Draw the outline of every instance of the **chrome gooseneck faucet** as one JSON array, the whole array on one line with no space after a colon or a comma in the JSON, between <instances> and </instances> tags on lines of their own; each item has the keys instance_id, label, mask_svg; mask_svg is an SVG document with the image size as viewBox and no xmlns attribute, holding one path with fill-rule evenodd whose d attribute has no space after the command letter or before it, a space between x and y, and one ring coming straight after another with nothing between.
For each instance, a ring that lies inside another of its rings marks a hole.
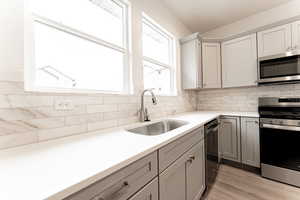
<instances>
[{"instance_id":1,"label":"chrome gooseneck faucet","mask_svg":"<svg viewBox=\"0 0 300 200\"><path fill-rule=\"evenodd\" d=\"M144 101L144 97L146 92L150 92L152 96L152 101L153 105L156 105L157 103L157 99L154 93L153 92L154 89L153 88L151 89L146 89L142 92L141 97L141 102L140 117L140 121L143 122L150 121L150 117L148 111L148 110L149 109L145 108Z\"/></svg>"}]
</instances>

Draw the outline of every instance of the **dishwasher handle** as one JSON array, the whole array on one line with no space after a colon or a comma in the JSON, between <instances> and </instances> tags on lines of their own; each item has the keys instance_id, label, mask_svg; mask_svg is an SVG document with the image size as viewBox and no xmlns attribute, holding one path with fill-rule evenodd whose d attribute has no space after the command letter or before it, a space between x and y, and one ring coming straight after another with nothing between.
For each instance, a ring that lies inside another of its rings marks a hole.
<instances>
[{"instance_id":1,"label":"dishwasher handle","mask_svg":"<svg viewBox=\"0 0 300 200\"><path fill-rule=\"evenodd\" d=\"M214 132L218 130L220 123L217 123L217 124L206 129L206 133Z\"/></svg>"}]
</instances>

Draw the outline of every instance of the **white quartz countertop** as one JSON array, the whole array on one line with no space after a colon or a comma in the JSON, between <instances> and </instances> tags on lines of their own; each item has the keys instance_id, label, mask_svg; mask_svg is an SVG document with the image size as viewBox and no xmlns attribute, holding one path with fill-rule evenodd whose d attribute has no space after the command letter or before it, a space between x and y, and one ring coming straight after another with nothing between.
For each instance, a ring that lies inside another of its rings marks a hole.
<instances>
[{"instance_id":1,"label":"white quartz countertop","mask_svg":"<svg viewBox=\"0 0 300 200\"><path fill-rule=\"evenodd\" d=\"M96 132L35 144L0 151L0 200L18 200L22 199L31 200L57 200L62 199L111 174L133 162L143 157L180 137L194 129L198 128L213 119L222 115L253 117L258 117L258 113L252 112L195 112L167 118L182 120L189 122L188 124L179 128L164 134L155 136L147 136L135 134L126 131L126 129L143 125L139 123L124 127Z\"/></svg>"}]
</instances>

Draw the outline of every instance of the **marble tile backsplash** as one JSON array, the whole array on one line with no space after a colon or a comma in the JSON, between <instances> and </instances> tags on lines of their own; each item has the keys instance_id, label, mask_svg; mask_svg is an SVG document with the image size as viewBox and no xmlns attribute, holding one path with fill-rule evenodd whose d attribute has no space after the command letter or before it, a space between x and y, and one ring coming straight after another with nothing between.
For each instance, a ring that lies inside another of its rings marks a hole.
<instances>
[{"instance_id":1,"label":"marble tile backsplash","mask_svg":"<svg viewBox=\"0 0 300 200\"><path fill-rule=\"evenodd\" d=\"M214 111L218 110L223 111L257 111L258 107L258 97L279 97L300 96L300 84L290 84L288 85L282 85L264 86L258 87L240 88L220 89L210 90L206 90L198 91L197 96L197 110L210 110Z\"/></svg>"},{"instance_id":2,"label":"marble tile backsplash","mask_svg":"<svg viewBox=\"0 0 300 200\"><path fill-rule=\"evenodd\" d=\"M24 91L22 82L0 82L0 149L4 149L27 144L39 142L71 135L82 134L92 131L115 127L133 123L138 121L138 111L140 104L140 97L136 95L111 95L89 94L83 95L73 94L29 93ZM146 103L152 118L157 118L179 113L196 110L196 96L194 92L186 92L176 97L158 97L159 102L157 106L151 106L151 98L146 98ZM70 100L74 105L74 109L67 111L56 110L54 105L57 100Z\"/></svg>"}]
</instances>

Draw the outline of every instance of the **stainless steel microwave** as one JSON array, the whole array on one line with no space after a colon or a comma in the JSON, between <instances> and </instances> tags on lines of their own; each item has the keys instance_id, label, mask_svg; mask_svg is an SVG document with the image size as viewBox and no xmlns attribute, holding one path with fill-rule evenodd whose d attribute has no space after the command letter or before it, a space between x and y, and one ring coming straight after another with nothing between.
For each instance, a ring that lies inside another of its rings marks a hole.
<instances>
[{"instance_id":1,"label":"stainless steel microwave","mask_svg":"<svg viewBox=\"0 0 300 200\"><path fill-rule=\"evenodd\" d=\"M300 82L300 52L298 49L297 51L289 52L283 54L272 56L264 57L259 59L258 80L259 85L263 84L278 84L283 83Z\"/></svg>"}]
</instances>

